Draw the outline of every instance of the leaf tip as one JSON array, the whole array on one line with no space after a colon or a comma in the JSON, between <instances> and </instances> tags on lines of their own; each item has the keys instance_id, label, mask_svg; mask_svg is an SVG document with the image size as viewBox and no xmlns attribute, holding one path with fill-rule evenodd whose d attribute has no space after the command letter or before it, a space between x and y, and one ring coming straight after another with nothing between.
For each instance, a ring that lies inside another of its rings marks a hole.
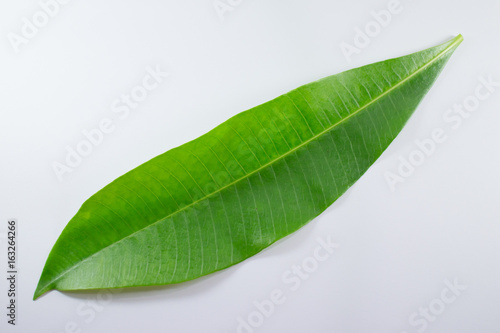
<instances>
[{"instance_id":1,"label":"leaf tip","mask_svg":"<svg viewBox=\"0 0 500 333\"><path fill-rule=\"evenodd\" d=\"M462 34L458 34L457 36L452 39L448 42L451 47L449 48L452 49L454 51L463 41L464 39Z\"/></svg>"},{"instance_id":2,"label":"leaf tip","mask_svg":"<svg viewBox=\"0 0 500 333\"><path fill-rule=\"evenodd\" d=\"M458 34L453 40L457 45L458 46L464 39L462 34Z\"/></svg>"},{"instance_id":3,"label":"leaf tip","mask_svg":"<svg viewBox=\"0 0 500 333\"><path fill-rule=\"evenodd\" d=\"M440 48L442 53L442 54L446 54L450 55L455 52L455 51L458 47L463 41L464 39L462 34L458 34L458 35L442 44L435 48Z\"/></svg>"},{"instance_id":4,"label":"leaf tip","mask_svg":"<svg viewBox=\"0 0 500 333\"><path fill-rule=\"evenodd\" d=\"M37 300L38 298L47 292L53 289L50 285L45 284L41 284L43 283L43 273L42 275L34 293L33 297L33 301Z\"/></svg>"},{"instance_id":5,"label":"leaf tip","mask_svg":"<svg viewBox=\"0 0 500 333\"><path fill-rule=\"evenodd\" d=\"M37 300L38 298L44 294L47 290L44 290L37 287L37 289L36 289L33 297L33 301Z\"/></svg>"}]
</instances>

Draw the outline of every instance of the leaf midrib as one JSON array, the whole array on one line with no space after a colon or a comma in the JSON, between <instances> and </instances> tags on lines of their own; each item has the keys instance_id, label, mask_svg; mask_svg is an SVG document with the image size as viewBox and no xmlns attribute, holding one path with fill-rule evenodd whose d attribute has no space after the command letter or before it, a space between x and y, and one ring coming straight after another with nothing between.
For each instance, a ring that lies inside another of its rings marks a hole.
<instances>
[{"instance_id":1,"label":"leaf midrib","mask_svg":"<svg viewBox=\"0 0 500 333\"><path fill-rule=\"evenodd\" d=\"M104 247L91 255L83 259L68 269L58 275L40 289L38 295L41 295L49 285L60 279L63 276L75 269L83 263L106 249L118 244L122 241L131 237L169 218L222 191L255 174L282 159L320 137L351 118L383 98L423 71L451 49L462 41L461 35L459 34L451 44L429 61L399 82L388 89L375 98L351 113L334 124L283 154L242 177L193 202L192 203L181 208L165 217L150 224L128 235L109 245Z\"/></svg>"}]
</instances>

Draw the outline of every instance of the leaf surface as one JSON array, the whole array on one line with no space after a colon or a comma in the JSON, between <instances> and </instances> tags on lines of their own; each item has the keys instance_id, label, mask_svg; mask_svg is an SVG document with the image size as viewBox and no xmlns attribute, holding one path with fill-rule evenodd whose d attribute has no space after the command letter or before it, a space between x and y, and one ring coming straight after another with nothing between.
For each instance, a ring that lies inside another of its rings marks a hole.
<instances>
[{"instance_id":1,"label":"leaf surface","mask_svg":"<svg viewBox=\"0 0 500 333\"><path fill-rule=\"evenodd\" d=\"M427 92L462 39L460 35L449 42L411 55L376 63L331 76L300 87L273 100L236 115L204 135L154 158L115 180L87 200L64 229L49 255L35 293L35 299L49 290L73 290L173 284L194 279L228 267L248 258L301 227L321 213L346 191L376 160L395 138Z\"/></svg>"}]
</instances>

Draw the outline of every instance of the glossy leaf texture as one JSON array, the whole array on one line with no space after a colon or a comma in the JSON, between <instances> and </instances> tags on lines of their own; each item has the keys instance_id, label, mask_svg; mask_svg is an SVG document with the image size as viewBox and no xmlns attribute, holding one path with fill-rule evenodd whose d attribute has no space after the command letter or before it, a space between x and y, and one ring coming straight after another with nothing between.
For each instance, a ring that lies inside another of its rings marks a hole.
<instances>
[{"instance_id":1,"label":"glossy leaf texture","mask_svg":"<svg viewBox=\"0 0 500 333\"><path fill-rule=\"evenodd\" d=\"M248 258L303 226L321 213L346 191L377 159L395 138L429 89L462 39L459 35L449 42L420 52L354 69L307 84L266 103L238 114L202 136L152 159L113 181L86 201L64 229L49 255L35 293L35 298L50 290L73 290L173 284L194 279L231 266Z\"/></svg>"}]
</instances>

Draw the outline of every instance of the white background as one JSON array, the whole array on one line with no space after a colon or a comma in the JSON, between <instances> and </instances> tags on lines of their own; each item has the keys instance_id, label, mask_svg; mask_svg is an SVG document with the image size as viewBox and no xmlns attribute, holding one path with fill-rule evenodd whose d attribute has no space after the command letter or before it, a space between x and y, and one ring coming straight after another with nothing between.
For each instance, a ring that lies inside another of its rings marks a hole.
<instances>
[{"instance_id":1,"label":"white background","mask_svg":"<svg viewBox=\"0 0 500 333\"><path fill-rule=\"evenodd\" d=\"M500 332L500 221L499 88L454 130L443 118L449 108L473 95L481 76L500 81L500 3L496 0L455 1L435 0L401 0L402 10L349 62L340 49L341 42L353 44L356 28L362 29L373 19L369 12L387 9L387 0L232 1L234 7L220 18L211 0L182 1L74 0L67 4L16 53L8 37L10 33L20 34L24 18L30 18L41 9L38 1L1 1L0 6L0 233L5 233L8 218L18 218L19 230L18 326L12 327L6 323L7 287L4 277L0 281L0 332L237 332L238 316L246 320L256 310L254 302L265 300L275 288L283 291L287 300L251 332L275 332L358 333L365 332ZM153 157L198 136L237 113L264 102L305 83L358 66L414 52L443 42L462 32L465 39L402 133L365 175L345 195L305 228L243 263L219 273L173 287L148 288L122 292L103 304L101 294L51 292L33 303L32 296L49 251L62 230L84 200L118 176ZM64 162L67 145L74 148L84 137L80 132L95 128L103 118L112 118L116 127L82 163L59 181L52 169L53 161ZM170 72L170 76L123 120L110 110L110 103L140 84L148 66ZM417 148L414 141L428 139L435 128L442 128L448 137L392 192L385 178L386 172L397 173L401 158L406 160ZM329 237L341 246L292 292L281 275L311 256L319 238ZM448 305L439 300L447 291L446 281L467 287ZM433 305L433 319L411 324L410 317ZM0 267L5 272L5 243L3 239Z\"/></svg>"}]
</instances>

